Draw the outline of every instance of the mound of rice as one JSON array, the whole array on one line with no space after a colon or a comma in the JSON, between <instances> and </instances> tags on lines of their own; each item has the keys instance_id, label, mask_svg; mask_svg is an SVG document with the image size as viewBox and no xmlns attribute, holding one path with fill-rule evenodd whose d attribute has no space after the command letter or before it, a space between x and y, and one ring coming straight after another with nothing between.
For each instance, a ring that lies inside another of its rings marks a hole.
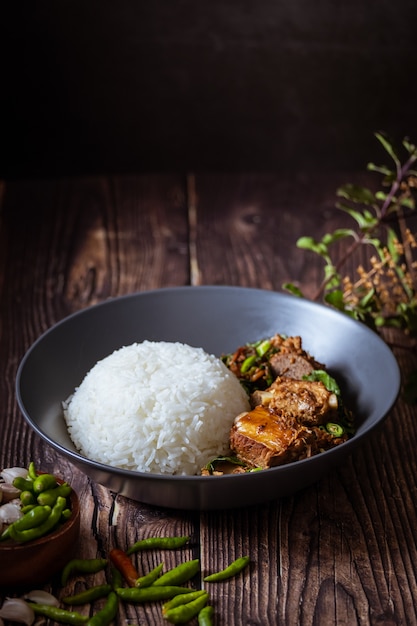
<instances>
[{"instance_id":1,"label":"mound of rice","mask_svg":"<svg viewBox=\"0 0 417 626\"><path fill-rule=\"evenodd\" d=\"M78 450L88 458L116 467L150 473L192 475L197 473L211 458L227 453L230 429L234 419L238 414L249 409L247 396L237 379L217 357L208 354L201 349L180 343L144 341L117 350L96 364L86 376L64 407L64 413L70 436Z\"/></svg>"}]
</instances>

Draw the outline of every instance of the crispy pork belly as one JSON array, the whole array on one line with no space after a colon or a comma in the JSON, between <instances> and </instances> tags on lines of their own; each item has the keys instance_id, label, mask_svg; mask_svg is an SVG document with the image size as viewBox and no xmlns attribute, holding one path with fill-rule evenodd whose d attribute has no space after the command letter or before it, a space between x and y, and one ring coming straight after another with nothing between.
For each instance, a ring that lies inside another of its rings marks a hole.
<instances>
[{"instance_id":1,"label":"crispy pork belly","mask_svg":"<svg viewBox=\"0 0 417 626\"><path fill-rule=\"evenodd\" d=\"M277 420L275 415L267 408L258 405L251 411L240 414L235 420L230 433L230 445L233 452L244 462L253 467L259 467L263 469L290 462L308 455L308 448L312 433L307 428L296 424L295 420L291 420L290 423Z\"/></svg>"},{"instance_id":2,"label":"crispy pork belly","mask_svg":"<svg viewBox=\"0 0 417 626\"><path fill-rule=\"evenodd\" d=\"M305 426L317 426L337 418L338 400L335 394L327 390L324 384L318 381L297 380L283 376L277 378L267 390L254 392L250 399L251 407L261 405L278 415L287 418L294 418Z\"/></svg>"},{"instance_id":3,"label":"crispy pork belly","mask_svg":"<svg viewBox=\"0 0 417 626\"><path fill-rule=\"evenodd\" d=\"M327 389L324 383L319 380L304 380L315 370L325 370L325 366L317 361L303 349L301 337L297 336L286 337L278 334L268 339L268 363L257 363L258 369L243 369L241 366L245 359L257 359L253 347L249 344L240 348L233 356L232 363L237 367L236 372L253 392L250 396L251 410L236 416L230 432L230 450L248 468L267 468L285 464L312 456L340 444L348 438L346 431L339 423L339 416L338 396ZM260 371L261 381L257 380Z\"/></svg>"},{"instance_id":4,"label":"crispy pork belly","mask_svg":"<svg viewBox=\"0 0 417 626\"><path fill-rule=\"evenodd\" d=\"M265 469L309 457L332 447L345 440L345 437L336 439L330 435L323 429L316 427L310 428L297 422L296 418L279 416L266 407L258 406L251 411L243 413L236 417L230 433L230 446L233 453L243 462L249 466Z\"/></svg>"}]
</instances>

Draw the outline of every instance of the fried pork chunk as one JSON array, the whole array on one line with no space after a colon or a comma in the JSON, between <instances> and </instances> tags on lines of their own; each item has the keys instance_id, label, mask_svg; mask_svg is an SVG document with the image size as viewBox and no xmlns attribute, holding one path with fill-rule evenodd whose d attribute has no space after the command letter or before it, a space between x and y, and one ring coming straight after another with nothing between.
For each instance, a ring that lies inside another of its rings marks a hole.
<instances>
[{"instance_id":1,"label":"fried pork chunk","mask_svg":"<svg viewBox=\"0 0 417 626\"><path fill-rule=\"evenodd\" d=\"M337 441L324 430L316 427L310 428L298 422L295 418L279 416L272 412L269 408L262 406L256 406L253 410L240 414L235 420L230 433L230 443L231 449L241 461L251 467L265 469L309 457L335 445Z\"/></svg>"},{"instance_id":2,"label":"fried pork chunk","mask_svg":"<svg viewBox=\"0 0 417 626\"><path fill-rule=\"evenodd\" d=\"M328 390L324 382L330 383L330 388L337 389L336 381L331 382L331 377L327 375L324 366L303 349L301 337L276 335L255 344L246 344L227 357L225 363L241 381L250 396L251 410L238 415L235 419L230 432L230 448L232 455L248 469L273 467L308 457L334 447L348 439L348 430L339 423L343 415L349 423L349 415L339 402L337 393ZM215 466L223 474L223 468Z\"/></svg>"},{"instance_id":3,"label":"fried pork chunk","mask_svg":"<svg viewBox=\"0 0 417 626\"><path fill-rule=\"evenodd\" d=\"M302 340L300 336L283 337L279 335L275 335L271 340L271 342L278 352L270 358L269 364L272 372L275 377L281 376L285 376L296 379L301 379L306 375L310 374L313 369L324 369L324 365L318 362L307 352L302 347Z\"/></svg>"},{"instance_id":4,"label":"fried pork chunk","mask_svg":"<svg viewBox=\"0 0 417 626\"><path fill-rule=\"evenodd\" d=\"M251 397L252 410L239 415L235 420L230 433L230 446L232 451L243 462L252 467L266 468L305 458L336 445L346 438L337 439L319 427L337 417L338 404L336 395L328 391L322 382L291 379L284 376L277 378L267 390L254 392Z\"/></svg>"},{"instance_id":5,"label":"fried pork chunk","mask_svg":"<svg viewBox=\"0 0 417 626\"><path fill-rule=\"evenodd\" d=\"M251 396L250 401L252 407L259 405L267 407L277 415L287 418L293 417L303 425L321 425L337 417L338 401L336 395L328 390L322 382L318 381L297 380L285 376L277 378L267 390L254 392Z\"/></svg>"}]
</instances>

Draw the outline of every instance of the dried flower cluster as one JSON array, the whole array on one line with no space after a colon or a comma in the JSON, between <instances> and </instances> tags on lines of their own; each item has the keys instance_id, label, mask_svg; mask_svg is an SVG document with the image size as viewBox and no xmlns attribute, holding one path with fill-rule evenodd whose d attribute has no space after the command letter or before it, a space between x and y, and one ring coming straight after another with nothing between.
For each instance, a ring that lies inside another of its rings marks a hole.
<instances>
[{"instance_id":1,"label":"dried flower cluster","mask_svg":"<svg viewBox=\"0 0 417 626\"><path fill-rule=\"evenodd\" d=\"M372 301L368 303L372 306L372 311L375 315L374 319L375 325L380 326L388 325L389 321L400 327L399 323L395 324L399 313L404 307L409 308L415 306L417 270L417 260L412 256L417 247L416 235L407 228L405 232L405 238L403 242L397 239L392 240L393 252L392 254L386 246L382 248L381 258L374 255L369 258L369 269L365 269L362 264L357 267L357 278L354 283L350 276L344 276L342 280L343 301L346 309L353 311L360 309L364 299L372 293ZM408 324L400 324L408 335L416 330Z\"/></svg>"}]
</instances>

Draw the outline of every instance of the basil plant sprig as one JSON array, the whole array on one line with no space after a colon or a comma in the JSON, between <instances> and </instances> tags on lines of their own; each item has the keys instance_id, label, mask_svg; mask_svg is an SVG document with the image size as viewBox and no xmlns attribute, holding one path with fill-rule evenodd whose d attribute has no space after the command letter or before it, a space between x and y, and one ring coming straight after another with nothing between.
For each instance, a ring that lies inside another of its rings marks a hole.
<instances>
[{"instance_id":1,"label":"basil plant sprig","mask_svg":"<svg viewBox=\"0 0 417 626\"><path fill-rule=\"evenodd\" d=\"M389 165L379 165L368 163L367 170L381 175L381 185L377 191L355 184L345 184L337 190L337 208L349 215L353 222L351 227L337 228L332 232L326 233L318 240L310 236L301 236L296 247L319 255L323 261L323 279L312 299L316 301L320 300L376 330L388 327L403 330L410 339L409 344L411 349L416 349L417 327L417 231L410 228L411 218L415 217L417 182L417 146L405 138L398 149L384 133L375 133L389 160ZM345 274L345 268L359 250L366 247L366 263L357 265L353 275ZM287 283L282 286L293 294L304 297L301 287L293 283ZM334 261L335 244L346 240L344 252Z\"/></svg>"}]
</instances>

